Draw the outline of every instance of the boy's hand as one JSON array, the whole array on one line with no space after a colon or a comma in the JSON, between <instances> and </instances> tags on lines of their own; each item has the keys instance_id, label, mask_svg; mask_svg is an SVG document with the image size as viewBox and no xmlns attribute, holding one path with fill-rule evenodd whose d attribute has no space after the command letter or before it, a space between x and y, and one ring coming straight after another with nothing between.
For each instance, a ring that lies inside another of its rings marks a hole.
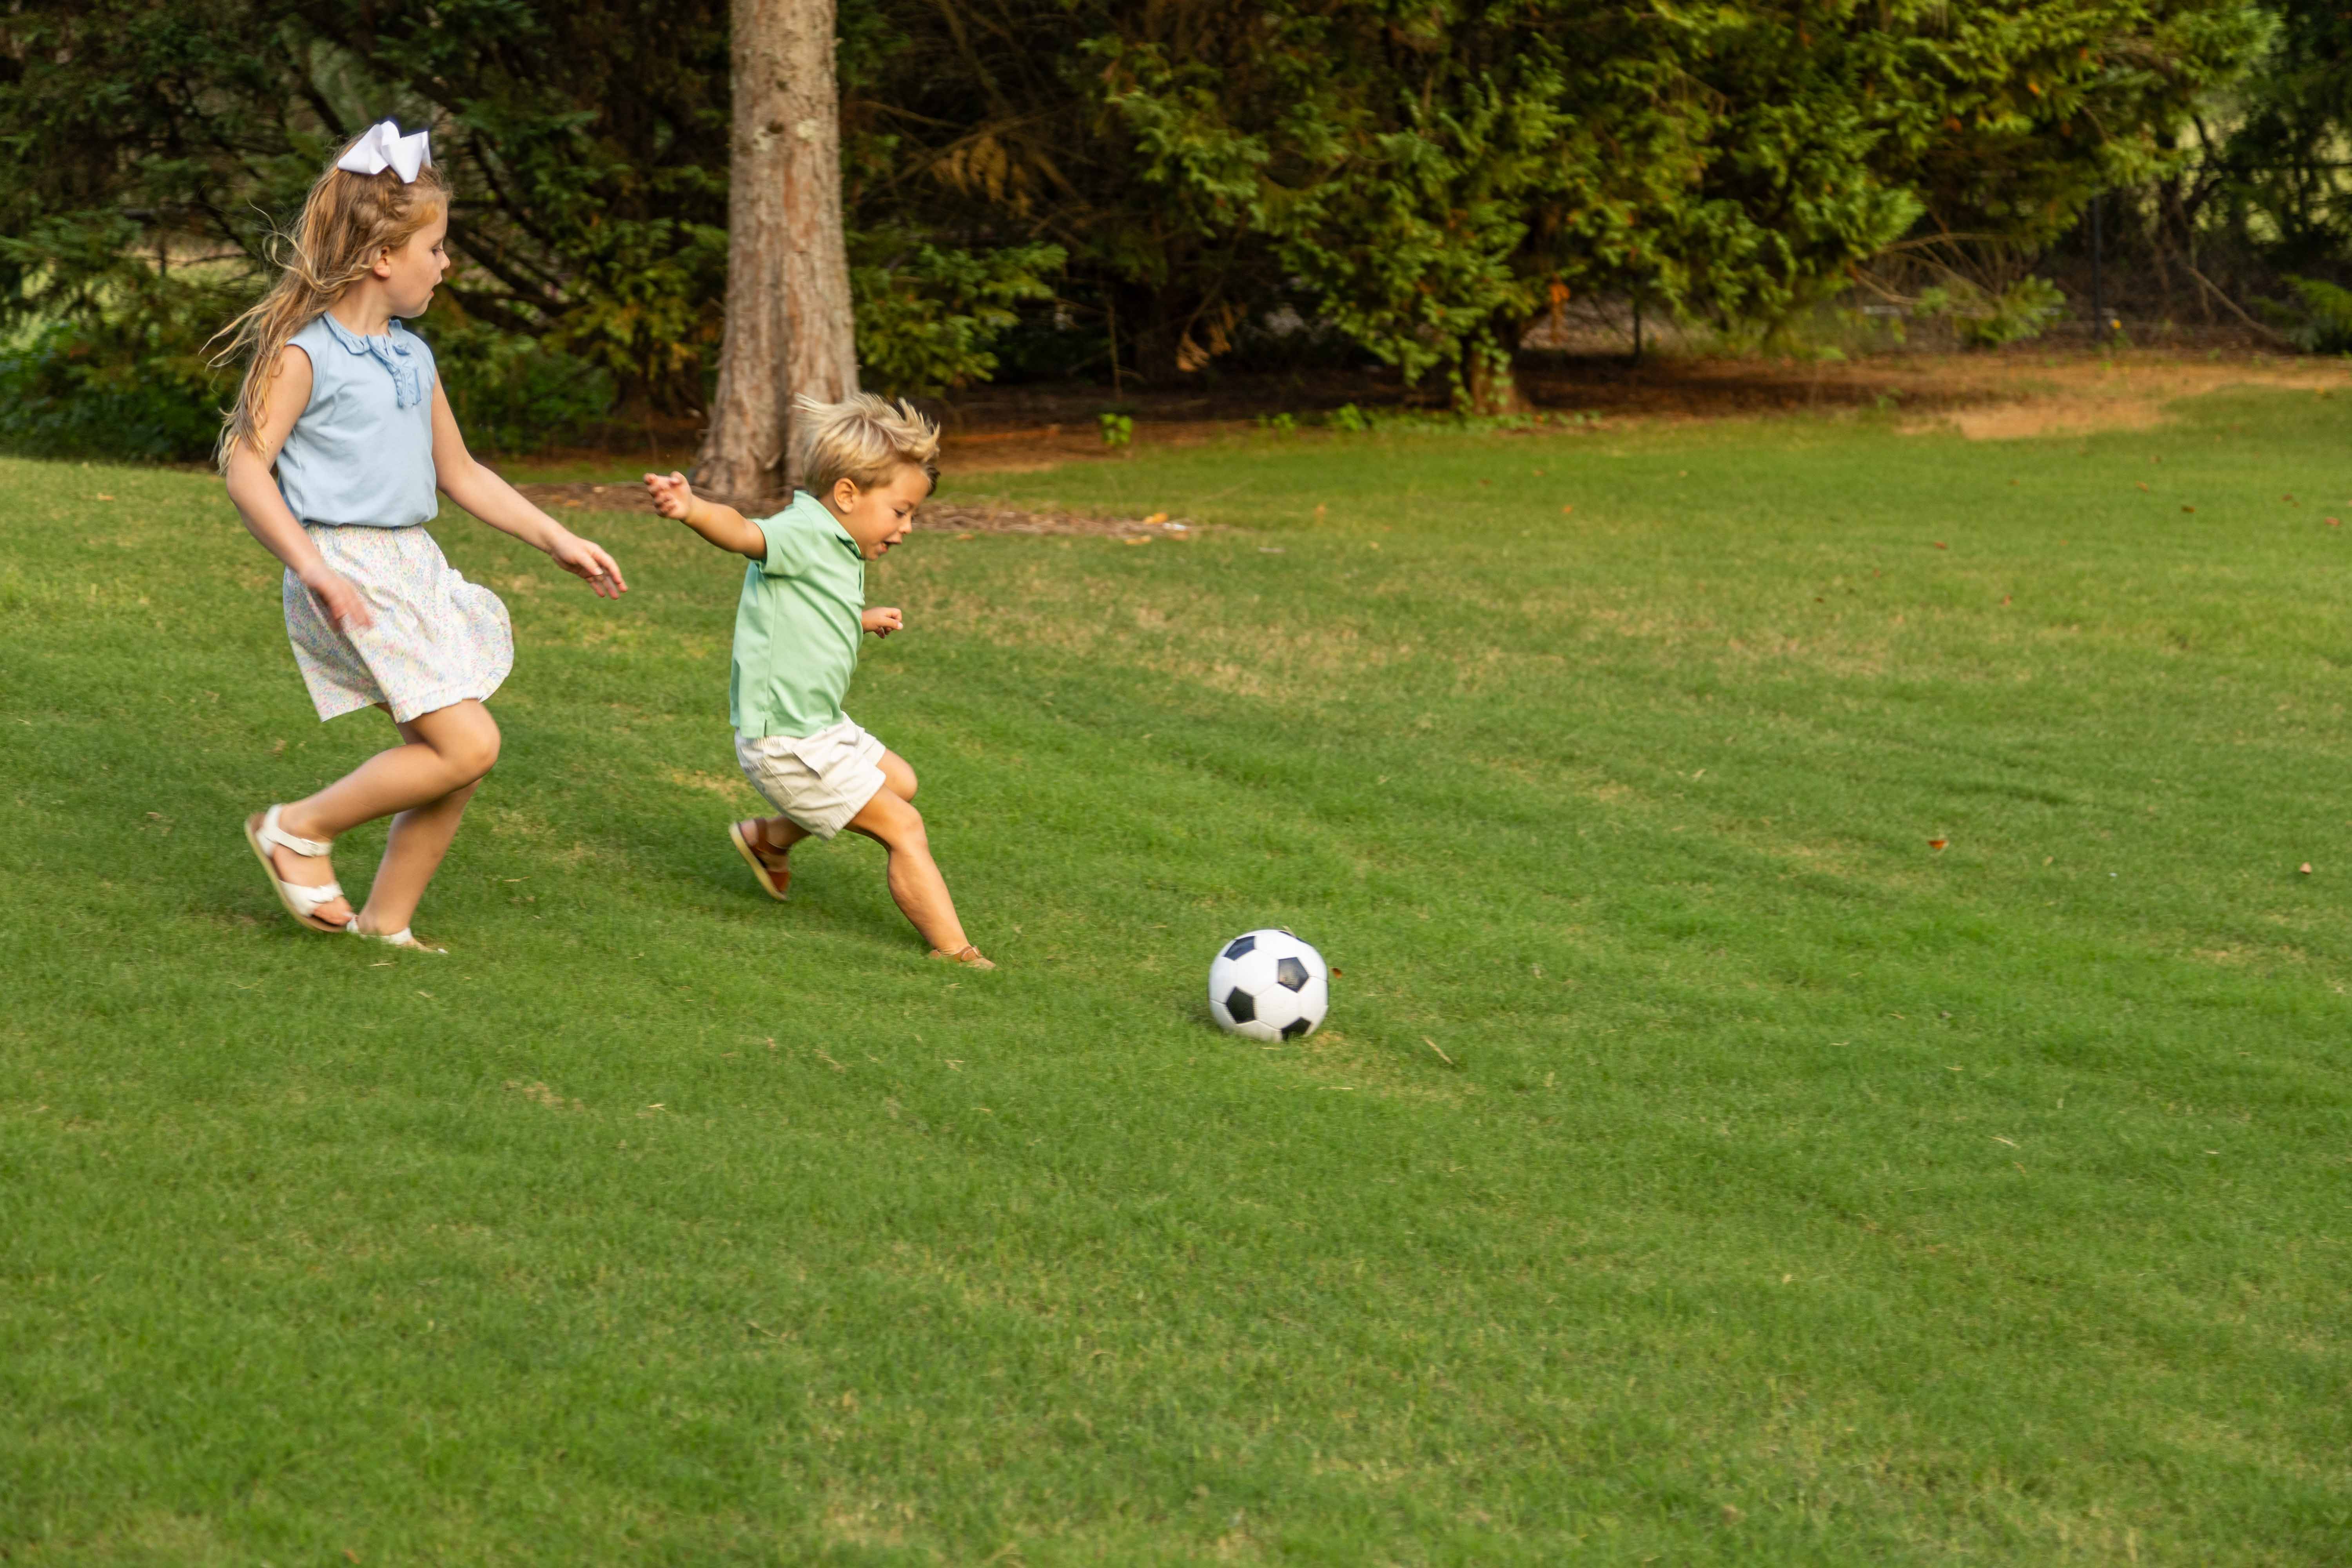
<instances>
[{"instance_id":1,"label":"boy's hand","mask_svg":"<svg viewBox=\"0 0 2352 1568\"><path fill-rule=\"evenodd\" d=\"M895 607L875 607L863 610L861 616L861 626L866 632L883 637L904 627L901 609Z\"/></svg>"},{"instance_id":2,"label":"boy's hand","mask_svg":"<svg viewBox=\"0 0 2352 1568\"><path fill-rule=\"evenodd\" d=\"M696 499L689 482L681 472L674 471L667 477L646 473L644 479L656 511L663 517L679 521L686 519Z\"/></svg>"}]
</instances>

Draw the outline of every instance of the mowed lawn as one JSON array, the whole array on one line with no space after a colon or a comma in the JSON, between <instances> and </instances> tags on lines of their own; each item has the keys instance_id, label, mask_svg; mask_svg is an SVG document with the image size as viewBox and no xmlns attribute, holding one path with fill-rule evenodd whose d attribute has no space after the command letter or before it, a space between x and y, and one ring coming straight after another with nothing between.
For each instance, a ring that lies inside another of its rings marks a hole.
<instances>
[{"instance_id":1,"label":"mowed lawn","mask_svg":"<svg viewBox=\"0 0 2352 1568\"><path fill-rule=\"evenodd\" d=\"M455 514L436 532L514 612L520 658L495 705L508 744L418 923L447 959L300 933L277 910L238 833L245 812L316 786L385 741L374 715L317 725L283 642L275 570L202 475L5 462L0 565L0 1559L12 1563L2341 1563L2352 1555L2352 743L2351 396L2256 394L2203 399L2159 430L1980 445L1868 421L1256 439L958 482L947 490L1219 524L1186 542L920 534L872 574L909 629L867 652L849 710L914 763L936 847L993 975L927 964L862 840L804 850L789 905L761 896L723 833L750 806L725 721L736 563L653 518L571 513L621 557L635 590L615 606ZM1339 974L1324 1031L1272 1049L1215 1033L1202 992L1220 941L1272 923L1318 942ZM363 888L382 831L347 837L338 868Z\"/></svg>"}]
</instances>

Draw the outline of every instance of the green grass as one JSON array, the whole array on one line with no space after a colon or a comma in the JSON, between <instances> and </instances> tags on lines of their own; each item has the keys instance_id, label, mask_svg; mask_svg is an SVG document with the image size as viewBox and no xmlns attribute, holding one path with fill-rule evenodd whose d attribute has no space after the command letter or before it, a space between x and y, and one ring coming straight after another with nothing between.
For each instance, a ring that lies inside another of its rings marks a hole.
<instances>
[{"instance_id":1,"label":"green grass","mask_svg":"<svg viewBox=\"0 0 2352 1568\"><path fill-rule=\"evenodd\" d=\"M607 606L499 535L446 518L439 537L514 609L520 664L497 705L508 746L418 923L456 951L442 961L299 933L276 910L237 833L241 814L333 776L385 739L373 716L317 726L282 642L274 572L199 476L0 463L0 1558L13 1563L2333 1563L2352 1547L2352 1352L2347 1350L2347 401L2278 395L2207 401L2166 430L1999 446L1803 420L1653 433L1265 439L972 483L998 494L1234 524L1187 543L920 536L874 574L911 629L869 652L849 709L918 767L937 850L995 975L943 973L888 904L873 845L812 847L785 907L759 896L722 834L742 809L723 700L736 567L653 519L592 517L637 588ZM1219 940L1288 923L1343 971L1325 1031L1276 1049L1215 1035L1199 993ZM357 832L339 867L362 886L381 833Z\"/></svg>"}]
</instances>

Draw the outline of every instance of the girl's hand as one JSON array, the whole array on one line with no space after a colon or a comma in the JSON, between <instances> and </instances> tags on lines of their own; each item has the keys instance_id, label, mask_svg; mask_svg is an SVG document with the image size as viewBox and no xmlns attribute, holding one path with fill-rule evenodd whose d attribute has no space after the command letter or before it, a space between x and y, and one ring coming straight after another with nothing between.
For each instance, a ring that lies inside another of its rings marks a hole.
<instances>
[{"instance_id":1,"label":"girl's hand","mask_svg":"<svg viewBox=\"0 0 2352 1568\"><path fill-rule=\"evenodd\" d=\"M686 520L696 498L686 477L681 472L674 471L666 477L648 473L643 476L655 510L662 517L678 521Z\"/></svg>"},{"instance_id":2,"label":"girl's hand","mask_svg":"<svg viewBox=\"0 0 2352 1568\"><path fill-rule=\"evenodd\" d=\"M617 599L627 589L615 561L600 546L564 531L549 547L550 557L560 566L586 581L600 597Z\"/></svg>"},{"instance_id":3,"label":"girl's hand","mask_svg":"<svg viewBox=\"0 0 2352 1568\"><path fill-rule=\"evenodd\" d=\"M861 626L866 632L883 637L904 627L901 609L895 607L876 607L864 610L861 616Z\"/></svg>"},{"instance_id":4,"label":"girl's hand","mask_svg":"<svg viewBox=\"0 0 2352 1568\"><path fill-rule=\"evenodd\" d=\"M359 590L348 580L320 563L299 578L334 625L347 635L372 627L374 617Z\"/></svg>"}]
</instances>

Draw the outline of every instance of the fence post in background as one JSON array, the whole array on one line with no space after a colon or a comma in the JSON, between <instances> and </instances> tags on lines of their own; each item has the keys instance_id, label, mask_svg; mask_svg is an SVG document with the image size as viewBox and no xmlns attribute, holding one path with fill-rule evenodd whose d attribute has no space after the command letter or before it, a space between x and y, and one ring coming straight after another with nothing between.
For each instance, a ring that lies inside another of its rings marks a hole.
<instances>
[{"instance_id":1,"label":"fence post in background","mask_svg":"<svg viewBox=\"0 0 2352 1568\"><path fill-rule=\"evenodd\" d=\"M2103 194L2095 194L2090 202L2092 252L2092 283L2095 342L2104 344L2108 337L2107 315L2104 294L2103 262L2103 225L2102 221Z\"/></svg>"}]
</instances>

